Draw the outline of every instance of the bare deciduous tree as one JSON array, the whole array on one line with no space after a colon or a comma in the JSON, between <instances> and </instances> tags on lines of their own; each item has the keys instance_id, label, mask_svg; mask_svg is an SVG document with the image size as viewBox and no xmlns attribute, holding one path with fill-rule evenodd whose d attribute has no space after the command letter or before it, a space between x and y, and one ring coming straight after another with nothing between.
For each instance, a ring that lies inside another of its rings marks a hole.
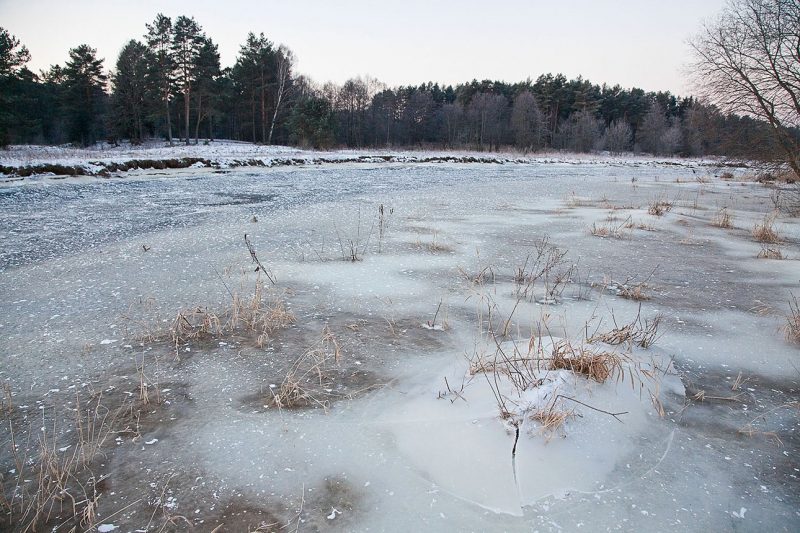
<instances>
[{"instance_id":1,"label":"bare deciduous tree","mask_svg":"<svg viewBox=\"0 0 800 533\"><path fill-rule=\"evenodd\" d=\"M280 45L277 51L276 58L276 86L275 101L273 115L267 140L267 145L272 144L272 139L276 122L281 106L289 88L291 76L291 70L294 63L294 55L292 51L284 45Z\"/></svg>"},{"instance_id":2,"label":"bare deciduous tree","mask_svg":"<svg viewBox=\"0 0 800 533\"><path fill-rule=\"evenodd\" d=\"M796 0L731 0L715 21L705 25L702 30L691 42L695 57L693 68L698 88L703 96L726 111L754 116L768 122L782 154L772 156L785 162L800 179L800 146L793 128L800 127L800 2Z\"/></svg>"},{"instance_id":3,"label":"bare deciduous tree","mask_svg":"<svg viewBox=\"0 0 800 533\"><path fill-rule=\"evenodd\" d=\"M541 112L534 96L530 91L524 91L517 95L514 101L511 116L511 127L515 136L515 141L518 148L522 148L525 152L539 149L542 146L546 127L544 123L544 117Z\"/></svg>"},{"instance_id":4,"label":"bare deciduous tree","mask_svg":"<svg viewBox=\"0 0 800 533\"><path fill-rule=\"evenodd\" d=\"M612 122L606 129L603 135L602 142L602 147L612 153L619 153L629 151L631 148L633 134L630 126L626 120L619 119Z\"/></svg>"}]
</instances>

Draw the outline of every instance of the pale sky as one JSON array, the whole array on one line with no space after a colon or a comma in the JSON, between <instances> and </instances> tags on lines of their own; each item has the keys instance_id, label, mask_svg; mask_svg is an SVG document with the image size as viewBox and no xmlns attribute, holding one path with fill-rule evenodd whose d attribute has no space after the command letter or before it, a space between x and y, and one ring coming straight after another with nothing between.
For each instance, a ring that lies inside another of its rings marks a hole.
<instances>
[{"instance_id":1,"label":"pale sky","mask_svg":"<svg viewBox=\"0 0 800 533\"><path fill-rule=\"evenodd\" d=\"M192 16L218 45L223 67L232 65L248 31L263 32L271 41L288 45L297 55L296 72L308 75L317 82L333 81L339 83L359 75L371 75L391 86L417 84L428 81L450 84L488 78L512 82L560 72L571 78L581 75L593 82L636 86L648 90L668 90L684 96L691 92L685 80L685 66L690 59L686 40L699 30L701 22L718 14L726 0L528 0L498 1L458 0L436 1L404 0L385 4L364 0L226 0L124 0L0 0L0 25L18 37L32 53L31 69L35 72L66 60L69 48L85 43L97 49L107 68L112 68L123 45L131 38L142 40L146 25L160 12L173 18L179 15Z\"/></svg>"}]
</instances>

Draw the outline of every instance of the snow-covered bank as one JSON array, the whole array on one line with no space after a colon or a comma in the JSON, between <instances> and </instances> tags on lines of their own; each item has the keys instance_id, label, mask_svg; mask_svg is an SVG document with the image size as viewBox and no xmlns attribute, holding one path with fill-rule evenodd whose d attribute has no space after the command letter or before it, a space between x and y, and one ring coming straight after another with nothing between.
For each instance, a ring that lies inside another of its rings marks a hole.
<instances>
[{"instance_id":1,"label":"snow-covered bank","mask_svg":"<svg viewBox=\"0 0 800 533\"><path fill-rule=\"evenodd\" d=\"M268 146L228 141L214 141L206 144L169 146L161 143L137 146L123 144L119 146L102 145L92 148L76 148L60 146L12 146L0 153L0 173L13 178L21 178L38 175L69 176L98 176L107 177L131 170L150 169L203 168L265 167L351 163L375 164L380 163L474 163L507 164L604 164L612 166L680 166L690 168L722 166L724 162L714 159L689 159L657 158L627 154L620 156L606 153L594 154L581 154L553 152L530 155L506 152L493 153L462 151L356 150L320 151L303 150L284 146Z\"/></svg>"}]
</instances>

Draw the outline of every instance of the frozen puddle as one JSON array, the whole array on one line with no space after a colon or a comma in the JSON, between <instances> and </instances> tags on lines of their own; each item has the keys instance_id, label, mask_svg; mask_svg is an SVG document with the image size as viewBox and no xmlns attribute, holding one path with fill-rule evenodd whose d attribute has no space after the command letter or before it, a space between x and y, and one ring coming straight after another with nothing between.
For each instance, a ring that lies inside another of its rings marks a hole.
<instances>
[{"instance_id":1,"label":"frozen puddle","mask_svg":"<svg viewBox=\"0 0 800 533\"><path fill-rule=\"evenodd\" d=\"M523 508L547 496L560 496L572 491L589 492L597 491L611 471L636 450L639 436L652 433L652 426L659 424L660 416L650 396L651 392L657 398L667 391L683 396L683 386L677 376L654 366L666 366L661 359L644 350L636 350L602 384L570 370L548 370L549 360L540 361L540 368L531 372L539 384L520 391L503 371L471 373L466 364L444 369L437 379L408 393L408 400L388 410L385 416L399 451L411 462L423 477L454 496L493 511L522 516ZM645 470L652 467L669 443L668 437L659 449L651 449L653 457L640 456L643 464L625 467ZM528 341L521 341L516 352L513 343L503 343L503 351L519 359L527 357ZM606 345L585 348L593 353L610 352L623 354ZM549 355L554 341L547 339L537 351ZM513 461L512 454L517 424L520 431ZM503 421L498 401L499 394L507 414Z\"/></svg>"}]
</instances>

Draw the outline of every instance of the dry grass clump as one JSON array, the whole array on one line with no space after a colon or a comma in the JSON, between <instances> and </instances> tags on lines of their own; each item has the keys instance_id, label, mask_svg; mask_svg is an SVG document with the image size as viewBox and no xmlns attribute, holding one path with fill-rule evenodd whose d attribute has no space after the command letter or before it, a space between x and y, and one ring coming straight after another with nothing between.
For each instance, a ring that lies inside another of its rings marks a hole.
<instances>
[{"instance_id":1,"label":"dry grass clump","mask_svg":"<svg viewBox=\"0 0 800 533\"><path fill-rule=\"evenodd\" d=\"M759 259L771 259L780 260L784 259L783 253L780 248L766 245L762 243L762 248L756 257Z\"/></svg>"},{"instance_id":2,"label":"dry grass clump","mask_svg":"<svg viewBox=\"0 0 800 533\"><path fill-rule=\"evenodd\" d=\"M587 198L579 197L573 191L571 194L567 196L566 201L568 208L588 207L593 205L593 201Z\"/></svg>"},{"instance_id":3,"label":"dry grass clump","mask_svg":"<svg viewBox=\"0 0 800 533\"><path fill-rule=\"evenodd\" d=\"M474 376L480 374L495 372L499 370L497 361L488 358L484 353L473 358L469 362L468 372L470 376Z\"/></svg>"},{"instance_id":4,"label":"dry grass clump","mask_svg":"<svg viewBox=\"0 0 800 533\"><path fill-rule=\"evenodd\" d=\"M550 243L549 236L545 235L534 244L535 252L527 255L523 264L515 268L514 273L515 294L517 298L517 303L511 313L512 316L521 300L528 299L532 301L535 296L535 290L540 280L544 285L544 301L554 302L560 297L566 285L571 279L576 269L575 265L565 260L568 252ZM510 315L503 331L505 335L512 320Z\"/></svg>"},{"instance_id":5,"label":"dry grass clump","mask_svg":"<svg viewBox=\"0 0 800 533\"><path fill-rule=\"evenodd\" d=\"M648 214L656 216L662 216L669 212L673 206L672 202L670 202L663 200L652 200L648 207Z\"/></svg>"},{"instance_id":6,"label":"dry grass clump","mask_svg":"<svg viewBox=\"0 0 800 533\"><path fill-rule=\"evenodd\" d=\"M621 283L613 281L600 286L616 295L628 300L639 301L649 300L650 296L645 292L647 285L644 281L640 282L634 283L629 279Z\"/></svg>"},{"instance_id":7,"label":"dry grass clump","mask_svg":"<svg viewBox=\"0 0 800 533\"><path fill-rule=\"evenodd\" d=\"M622 286L621 289L620 296L626 299L629 299L635 301L642 301L651 299L644 291L645 285L644 283L640 283L633 286L634 287Z\"/></svg>"},{"instance_id":8,"label":"dry grass clump","mask_svg":"<svg viewBox=\"0 0 800 533\"><path fill-rule=\"evenodd\" d=\"M727 180L732 180L734 179L734 175L731 172L727 171L725 172L724 172L720 175L720 179Z\"/></svg>"},{"instance_id":9,"label":"dry grass clump","mask_svg":"<svg viewBox=\"0 0 800 533\"><path fill-rule=\"evenodd\" d=\"M327 409L328 403L330 379L329 372L341 361L341 350L335 337L327 326L323 330L321 338L315 345L308 349L291 365L279 387L270 389L269 403L273 406L286 409L318 406Z\"/></svg>"},{"instance_id":10,"label":"dry grass clump","mask_svg":"<svg viewBox=\"0 0 800 533\"><path fill-rule=\"evenodd\" d=\"M88 531L95 527L97 506L105 477L93 473L104 446L119 433L118 422L122 407L113 413L101 404L101 395L82 405L78 396L74 417L67 419L66 426L60 431L56 423L26 422L9 415L5 422L9 431L8 447L0 455L11 462L0 477L0 530L9 525L9 530L28 532L51 530Z\"/></svg>"},{"instance_id":11,"label":"dry grass clump","mask_svg":"<svg viewBox=\"0 0 800 533\"><path fill-rule=\"evenodd\" d=\"M602 237L608 237L611 233L610 229L608 225L603 225L597 226L597 224L593 222L590 232L593 236Z\"/></svg>"},{"instance_id":12,"label":"dry grass clump","mask_svg":"<svg viewBox=\"0 0 800 533\"><path fill-rule=\"evenodd\" d=\"M612 345L620 345L626 343L635 344L643 348L648 348L654 344L660 337L659 329L661 320L661 315L657 315L652 318L641 320L641 308L631 323L620 326L615 325L615 327L609 331L600 333L596 332L587 338L587 342L591 344L597 342L601 342Z\"/></svg>"},{"instance_id":13,"label":"dry grass clump","mask_svg":"<svg viewBox=\"0 0 800 533\"><path fill-rule=\"evenodd\" d=\"M577 349L568 342L560 341L554 345L550 365L550 370L568 370L585 376L599 383L604 383L613 373L621 368L622 361L620 355L613 352L596 352L581 346Z\"/></svg>"},{"instance_id":14,"label":"dry grass clump","mask_svg":"<svg viewBox=\"0 0 800 533\"><path fill-rule=\"evenodd\" d=\"M528 414L528 420L539 424L539 432L545 435L548 442L555 434L560 432L560 436L565 437L566 435L563 430L565 423L576 416L574 411L557 410L553 404L546 409L537 409Z\"/></svg>"},{"instance_id":15,"label":"dry grass clump","mask_svg":"<svg viewBox=\"0 0 800 533\"><path fill-rule=\"evenodd\" d=\"M786 318L786 323L783 328L787 340L800 344L800 305L797 298L793 294L790 296L789 307L789 313Z\"/></svg>"},{"instance_id":16,"label":"dry grass clump","mask_svg":"<svg viewBox=\"0 0 800 533\"><path fill-rule=\"evenodd\" d=\"M243 298L239 293L232 293L230 302L220 315L202 307L195 307L179 311L170 328L170 335L177 354L180 347L192 341L204 340L237 334L249 334L255 337L258 346L263 347L275 331L291 325L295 320L294 314L288 309L284 298L278 294L266 295L263 282L259 277L256 281L252 295Z\"/></svg>"},{"instance_id":17,"label":"dry grass clump","mask_svg":"<svg viewBox=\"0 0 800 533\"><path fill-rule=\"evenodd\" d=\"M445 253L451 253L455 250L450 246L437 241L437 233L434 233L430 242L422 242L418 238L414 246L419 250L434 254Z\"/></svg>"},{"instance_id":18,"label":"dry grass clump","mask_svg":"<svg viewBox=\"0 0 800 533\"><path fill-rule=\"evenodd\" d=\"M617 327L607 332L601 333L597 333L588 339L586 341L590 343L601 342L611 345L620 345L627 342L631 342L635 337L636 331L633 324L628 324L622 327Z\"/></svg>"},{"instance_id":19,"label":"dry grass clump","mask_svg":"<svg viewBox=\"0 0 800 533\"><path fill-rule=\"evenodd\" d=\"M618 239L626 238L629 234L624 230L632 228L631 216L620 222L617 217L607 217L607 222L599 225L597 223L593 223L590 229L591 235L598 237L610 237Z\"/></svg>"},{"instance_id":20,"label":"dry grass clump","mask_svg":"<svg viewBox=\"0 0 800 533\"><path fill-rule=\"evenodd\" d=\"M716 227L729 229L733 227L732 222L733 216L728 212L727 208L722 208L719 212L712 217L711 221L711 225Z\"/></svg>"},{"instance_id":21,"label":"dry grass clump","mask_svg":"<svg viewBox=\"0 0 800 533\"><path fill-rule=\"evenodd\" d=\"M777 217L777 212L773 212L766 215L765 216L761 223L757 223L754 227L752 233L754 239L759 242L774 244L781 242L781 239L774 228L774 224Z\"/></svg>"}]
</instances>

